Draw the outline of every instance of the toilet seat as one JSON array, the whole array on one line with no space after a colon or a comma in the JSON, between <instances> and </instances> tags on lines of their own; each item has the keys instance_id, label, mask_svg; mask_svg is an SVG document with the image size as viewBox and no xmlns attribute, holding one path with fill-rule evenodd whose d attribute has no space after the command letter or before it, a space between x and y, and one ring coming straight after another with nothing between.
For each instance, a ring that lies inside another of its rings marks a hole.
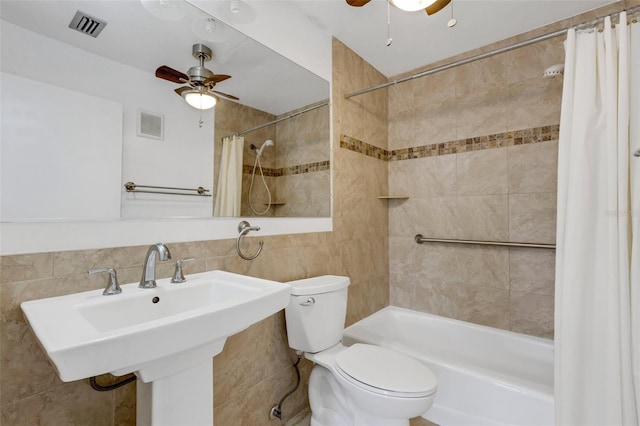
<instances>
[{"instance_id":1,"label":"toilet seat","mask_svg":"<svg viewBox=\"0 0 640 426\"><path fill-rule=\"evenodd\" d=\"M410 398L420 398L435 394L437 385L437 380L431 370L413 358L383 347L358 343L338 353L335 358L336 370L341 377L355 385L375 393L390 396Z\"/></svg>"}]
</instances>

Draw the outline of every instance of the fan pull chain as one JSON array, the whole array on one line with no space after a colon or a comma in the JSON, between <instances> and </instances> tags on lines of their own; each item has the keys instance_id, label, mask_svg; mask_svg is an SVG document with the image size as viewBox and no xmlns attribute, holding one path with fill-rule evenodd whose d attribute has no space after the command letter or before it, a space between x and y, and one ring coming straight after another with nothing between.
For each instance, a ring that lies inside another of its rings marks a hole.
<instances>
[{"instance_id":1,"label":"fan pull chain","mask_svg":"<svg viewBox=\"0 0 640 426\"><path fill-rule=\"evenodd\" d=\"M448 21L447 26L450 28L454 27L457 23L457 19L454 16L453 1L451 1L451 19Z\"/></svg>"},{"instance_id":2,"label":"fan pull chain","mask_svg":"<svg viewBox=\"0 0 640 426\"><path fill-rule=\"evenodd\" d=\"M202 128L204 123L203 119L202 118L202 111L203 111L201 108L200 113L199 123L199 128Z\"/></svg>"},{"instance_id":3,"label":"fan pull chain","mask_svg":"<svg viewBox=\"0 0 640 426\"><path fill-rule=\"evenodd\" d=\"M387 0L387 38L386 45L387 47L391 46L393 40L392 39L390 33L390 24L391 26L390 19L390 0Z\"/></svg>"}]
</instances>

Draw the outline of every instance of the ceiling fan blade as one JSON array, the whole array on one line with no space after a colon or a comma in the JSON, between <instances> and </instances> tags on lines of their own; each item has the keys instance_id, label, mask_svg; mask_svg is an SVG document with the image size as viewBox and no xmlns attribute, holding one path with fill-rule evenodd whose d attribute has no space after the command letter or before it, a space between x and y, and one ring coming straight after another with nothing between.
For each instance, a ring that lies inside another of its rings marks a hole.
<instances>
[{"instance_id":1,"label":"ceiling fan blade","mask_svg":"<svg viewBox=\"0 0 640 426\"><path fill-rule=\"evenodd\" d=\"M156 74L155 72L156 77L169 81L176 83L182 83L190 81L189 76L181 72L164 65L156 69Z\"/></svg>"},{"instance_id":2,"label":"ceiling fan blade","mask_svg":"<svg viewBox=\"0 0 640 426\"><path fill-rule=\"evenodd\" d=\"M371 0L346 0L346 1L350 6L359 7L366 5Z\"/></svg>"},{"instance_id":3,"label":"ceiling fan blade","mask_svg":"<svg viewBox=\"0 0 640 426\"><path fill-rule=\"evenodd\" d=\"M438 12L446 6L452 1L450 0L436 0L436 1L425 9L425 10L428 15L432 15Z\"/></svg>"},{"instance_id":4,"label":"ceiling fan blade","mask_svg":"<svg viewBox=\"0 0 640 426\"><path fill-rule=\"evenodd\" d=\"M235 96L231 95L221 92L213 90L211 92L215 93L224 97L234 100L239 100L239 98Z\"/></svg>"},{"instance_id":5,"label":"ceiling fan blade","mask_svg":"<svg viewBox=\"0 0 640 426\"><path fill-rule=\"evenodd\" d=\"M211 83L216 84L227 79L231 78L231 76L229 75L220 74L216 74L211 77L207 78L204 82L205 86Z\"/></svg>"},{"instance_id":6,"label":"ceiling fan blade","mask_svg":"<svg viewBox=\"0 0 640 426\"><path fill-rule=\"evenodd\" d=\"M182 96L182 92L186 90L192 89L192 87L188 86L183 86L174 90L178 95Z\"/></svg>"}]
</instances>

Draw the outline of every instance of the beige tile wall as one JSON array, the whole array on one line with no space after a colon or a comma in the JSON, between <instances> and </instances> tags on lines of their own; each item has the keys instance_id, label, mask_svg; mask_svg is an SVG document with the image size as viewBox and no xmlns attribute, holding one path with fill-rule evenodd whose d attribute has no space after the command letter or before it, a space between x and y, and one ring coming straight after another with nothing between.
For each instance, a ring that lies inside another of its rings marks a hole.
<instances>
[{"instance_id":1,"label":"beige tile wall","mask_svg":"<svg viewBox=\"0 0 640 426\"><path fill-rule=\"evenodd\" d=\"M276 166L280 169L286 169L294 166L325 162L330 159L329 145L330 135L330 106L325 106L277 123L276 138L277 153ZM330 170L320 170L291 174L286 174L276 179L276 187L277 199L287 204L274 207L274 216L322 217L331 216L330 189Z\"/></svg>"},{"instance_id":2,"label":"beige tile wall","mask_svg":"<svg viewBox=\"0 0 640 426\"><path fill-rule=\"evenodd\" d=\"M403 152L410 148L419 153L430 152L422 147L440 144L451 147L449 154L410 159L412 154L392 156L389 165L389 193L408 195L408 200L389 200L390 256L390 302L395 305L505 329L553 338L553 296L554 254L553 250L470 246L432 243L419 245L412 239L417 233L434 238L547 243L555 243L555 223L557 142L535 137L536 131L545 130L559 123L562 88L561 79L542 79L542 73L547 66L563 62L562 38L557 38L392 87L389 91L389 142L392 152ZM466 150L465 140L492 140L496 133L498 142L491 146L474 145L471 151ZM508 138L513 133L518 135L534 134L533 138Z\"/></svg>"},{"instance_id":3,"label":"beige tile wall","mask_svg":"<svg viewBox=\"0 0 640 426\"><path fill-rule=\"evenodd\" d=\"M265 216L302 217L327 217L331 215L330 191L330 173L328 167L316 167L321 163L329 163L330 117L330 106L325 106L244 135L245 140L243 157L244 169L242 179L241 216L256 216L249 203L249 194L251 190L253 207L258 212L266 211ZM222 135L215 140L215 171L219 171L222 137L280 118L255 109L222 99L216 108L215 135ZM258 147L267 139L275 140L275 146L264 150L260 163L263 169L264 182L259 167L255 164L256 152L250 148L252 144ZM271 200L276 203L268 210L266 204L269 198L265 182L271 194ZM252 172L256 165L255 176Z\"/></svg>"},{"instance_id":4,"label":"beige tile wall","mask_svg":"<svg viewBox=\"0 0 640 426\"><path fill-rule=\"evenodd\" d=\"M6 256L0 259L0 425L135 425L135 388L132 384L113 392L100 393L92 390L86 381L64 383L59 380L24 320L18 305L23 301L99 288L106 284L106 276L87 276L86 269L102 266L116 267L121 283L139 281L146 246ZM255 261L246 262L235 254L235 240L230 240L168 244L174 259L191 256L197 259L185 265L185 273L191 273L219 269L282 281L326 274L343 274L351 277L347 321L351 323L387 305L389 296L388 277L387 213L385 204L373 196L387 191L387 168L385 162L356 154L336 146L332 150L334 173L333 191L335 200L333 232L265 237L265 250ZM268 420L269 411L294 382L294 372L291 366L296 357L287 344L283 313L279 313L228 339L224 351L214 359L214 407L216 426L279 424ZM338 135L344 126L356 128L362 120L370 124L361 131L372 127L386 129L386 101L377 110L362 110L359 104L342 100L342 92L384 82L384 78L339 42L334 43L334 82L333 105L337 112L333 128ZM292 416L307 406L306 386L311 365L307 360L302 362L302 386L283 406L285 416ZM174 265L168 262L158 264L158 277L171 277ZM386 137L380 137L376 141L386 149ZM340 117L340 111L347 111L351 118ZM354 133L355 137L366 138L368 134ZM249 241L255 244L258 238L250 237Z\"/></svg>"}]
</instances>

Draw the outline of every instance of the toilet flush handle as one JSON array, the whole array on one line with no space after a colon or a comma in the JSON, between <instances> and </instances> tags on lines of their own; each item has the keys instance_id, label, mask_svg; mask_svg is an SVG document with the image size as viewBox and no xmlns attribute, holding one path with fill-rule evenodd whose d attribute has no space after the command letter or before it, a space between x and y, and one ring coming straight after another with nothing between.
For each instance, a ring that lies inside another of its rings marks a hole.
<instances>
[{"instance_id":1,"label":"toilet flush handle","mask_svg":"<svg viewBox=\"0 0 640 426\"><path fill-rule=\"evenodd\" d=\"M309 297L306 302L303 302L298 305L303 306L310 306L314 304L315 304L315 299L313 297Z\"/></svg>"}]
</instances>

